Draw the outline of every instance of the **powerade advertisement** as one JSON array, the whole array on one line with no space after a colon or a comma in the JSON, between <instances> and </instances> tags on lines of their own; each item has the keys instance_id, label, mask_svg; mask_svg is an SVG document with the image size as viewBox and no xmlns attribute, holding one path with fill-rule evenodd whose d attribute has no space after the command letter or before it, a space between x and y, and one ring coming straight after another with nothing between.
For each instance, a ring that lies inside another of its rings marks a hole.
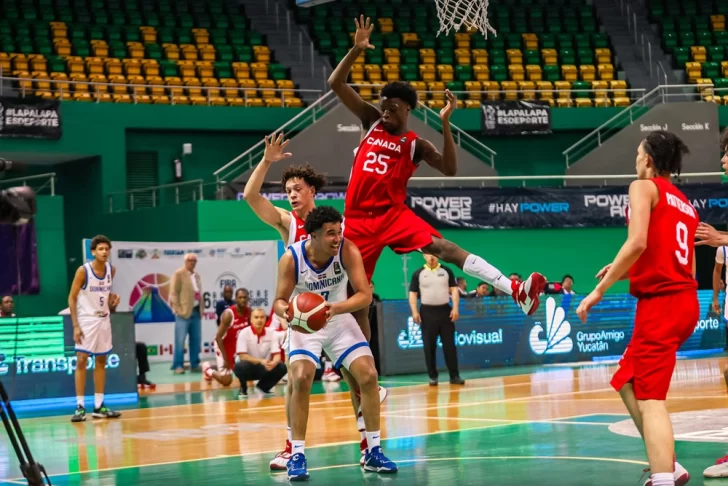
<instances>
[{"instance_id":1,"label":"powerade advertisement","mask_svg":"<svg viewBox=\"0 0 728 486\"><path fill-rule=\"evenodd\" d=\"M532 316L525 316L509 297L490 297L460 300L460 319L455 324L459 366L464 369L497 366L619 360L631 338L637 300L628 294L605 295L601 303L593 309L586 324L581 323L575 312L584 295L545 295L537 312ZM408 301L403 300L383 301L379 330L381 369L383 375L391 375L426 372L421 328L412 320ZM691 356L712 351L723 351L726 342L725 327L720 317L711 311L712 290L698 291L701 311L700 320L695 323L695 331L680 349L679 356ZM440 342L438 338L438 367L446 370Z\"/></svg>"},{"instance_id":2,"label":"powerade advertisement","mask_svg":"<svg viewBox=\"0 0 728 486\"><path fill-rule=\"evenodd\" d=\"M65 398L75 399L75 373L77 362L73 339L73 328L70 316L54 316L31 318L4 319L0 328L0 378L13 402L28 400L55 400ZM137 394L136 381L137 369L135 347L134 322L132 313L113 313L111 317L113 350L107 357L105 395ZM93 373L95 365L95 359L87 359L86 396L94 396Z\"/></svg>"}]
</instances>

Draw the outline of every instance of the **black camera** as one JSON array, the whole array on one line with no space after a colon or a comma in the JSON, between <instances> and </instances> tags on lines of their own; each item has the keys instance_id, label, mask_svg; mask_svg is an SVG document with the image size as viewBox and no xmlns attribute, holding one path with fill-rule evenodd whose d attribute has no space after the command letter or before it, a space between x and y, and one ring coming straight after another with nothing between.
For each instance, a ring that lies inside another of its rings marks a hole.
<instances>
[{"instance_id":1,"label":"black camera","mask_svg":"<svg viewBox=\"0 0 728 486\"><path fill-rule=\"evenodd\" d=\"M26 224L36 213L36 198L35 193L30 187L22 186L0 191L0 224ZM22 167L22 165L5 159L0 156L0 175Z\"/></svg>"}]
</instances>

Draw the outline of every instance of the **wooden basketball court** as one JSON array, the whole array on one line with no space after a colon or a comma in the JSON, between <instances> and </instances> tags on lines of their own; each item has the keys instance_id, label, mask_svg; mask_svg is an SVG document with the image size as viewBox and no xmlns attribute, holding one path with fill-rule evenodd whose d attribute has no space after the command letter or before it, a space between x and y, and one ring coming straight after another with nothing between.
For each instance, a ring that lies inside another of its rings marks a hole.
<instances>
[{"instance_id":1,"label":"wooden basketball court","mask_svg":"<svg viewBox=\"0 0 728 486\"><path fill-rule=\"evenodd\" d=\"M364 472L359 466L359 439L344 384L317 383L312 402L306 451L312 482L319 485L370 484L522 485L531 483L549 485L593 485L636 484L647 463L644 449L617 394L608 385L615 365L580 364L532 368L511 368L463 373L468 382L464 387L430 387L423 376L382 378L390 393L383 407L382 431L384 451L401 466L398 474L390 477ZM36 460L46 466L53 485L165 485L242 484L249 486L287 483L286 473L270 473L267 463L286 441L283 397L238 399L236 389L223 389L202 383L168 386L144 395L136 408L123 410L122 419L71 424L69 410L58 411L64 415L21 419L21 423ZM676 447L679 460L692 474L691 485L728 483L728 479L703 481L702 470L728 452L728 403L722 371L728 364L727 357L679 361L669 399L677 440ZM17 460L7 440L0 442L0 485L26 484L19 475Z\"/></svg>"}]
</instances>

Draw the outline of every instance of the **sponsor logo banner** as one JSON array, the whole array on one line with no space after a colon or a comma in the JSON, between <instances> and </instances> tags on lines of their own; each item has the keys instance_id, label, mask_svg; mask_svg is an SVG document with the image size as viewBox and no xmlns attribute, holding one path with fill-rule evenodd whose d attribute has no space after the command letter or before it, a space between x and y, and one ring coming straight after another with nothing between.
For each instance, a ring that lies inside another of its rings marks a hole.
<instances>
[{"instance_id":1,"label":"sponsor logo banner","mask_svg":"<svg viewBox=\"0 0 728 486\"><path fill-rule=\"evenodd\" d=\"M629 205L628 186L611 187L549 188L503 188L453 189L409 188L407 205L435 228L470 228L477 229L500 228L589 227L626 226L625 214ZM728 199L725 186L719 183L711 184L687 184L678 186L699 214L701 220L711 223L723 223L728 217Z\"/></svg>"},{"instance_id":2,"label":"sponsor logo banner","mask_svg":"<svg viewBox=\"0 0 728 486\"><path fill-rule=\"evenodd\" d=\"M627 294L609 294L593 310L586 325L576 317L576 309L584 296L570 295L547 295L534 316L525 316L509 297L491 297L460 300L460 317L456 325L455 340L459 363L462 367L479 368L493 366L610 360L619 360L632 336L637 299ZM407 300L382 302L382 322L379 327L379 340L382 374L387 375L426 372L421 326L413 321ZM722 351L725 341L725 327L711 309L712 291L698 291L701 312L693 334L680 348L679 356L709 350ZM438 337L438 364L445 365Z\"/></svg>"},{"instance_id":3,"label":"sponsor logo banner","mask_svg":"<svg viewBox=\"0 0 728 486\"><path fill-rule=\"evenodd\" d=\"M482 101L482 132L487 135L518 135L551 134L551 113L549 103L544 101L498 100L496 101Z\"/></svg>"},{"instance_id":4,"label":"sponsor logo banner","mask_svg":"<svg viewBox=\"0 0 728 486\"><path fill-rule=\"evenodd\" d=\"M33 97L18 98L0 97L0 137L18 137L29 138L60 139L61 133L60 101L56 100L49 100Z\"/></svg>"},{"instance_id":5,"label":"sponsor logo banner","mask_svg":"<svg viewBox=\"0 0 728 486\"><path fill-rule=\"evenodd\" d=\"M202 358L209 358L215 356L210 346L204 347L203 343L214 343L217 327L216 302L222 298L224 287L229 284L233 289L244 288L249 289L250 307L263 307L268 313L272 305L277 272L278 246L276 241L189 243L128 242L113 241L112 264L117 268L112 290L120 296L121 302L118 308L119 312L133 312L137 339L154 351L149 354L150 361L171 361L174 353L174 329L175 317L170 304L171 280L175 271L183 265L183 258L186 253L197 254L198 261L195 271L200 275L202 283L200 302L202 314ZM186 356L189 349L187 344L185 351Z\"/></svg>"}]
</instances>

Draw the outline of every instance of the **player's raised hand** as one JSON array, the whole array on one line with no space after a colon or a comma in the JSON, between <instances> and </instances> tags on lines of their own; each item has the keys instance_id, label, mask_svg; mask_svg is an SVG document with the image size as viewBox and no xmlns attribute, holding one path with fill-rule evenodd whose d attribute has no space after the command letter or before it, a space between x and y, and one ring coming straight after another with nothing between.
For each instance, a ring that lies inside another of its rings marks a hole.
<instances>
[{"instance_id":1,"label":"player's raised hand","mask_svg":"<svg viewBox=\"0 0 728 486\"><path fill-rule=\"evenodd\" d=\"M356 32L355 31L354 45L362 49L372 49L376 48L369 42L372 31L373 33L374 25L368 16L365 20L364 15L360 15L359 19L355 18Z\"/></svg>"},{"instance_id":2,"label":"player's raised hand","mask_svg":"<svg viewBox=\"0 0 728 486\"><path fill-rule=\"evenodd\" d=\"M707 245L716 247L721 246L722 235L712 226L706 223L702 222L698 225L695 236L699 241L695 242L695 245L698 246Z\"/></svg>"},{"instance_id":3,"label":"player's raised hand","mask_svg":"<svg viewBox=\"0 0 728 486\"><path fill-rule=\"evenodd\" d=\"M587 320L587 315L593 306L599 303L603 297L603 293L595 289L587 297L582 300L577 309L577 314L580 319L585 324Z\"/></svg>"},{"instance_id":4,"label":"player's raised hand","mask_svg":"<svg viewBox=\"0 0 728 486\"><path fill-rule=\"evenodd\" d=\"M448 121L452 113L457 106L457 99L455 95L449 90L445 90L445 94L447 101L447 103L445 107L441 109L439 114L442 121Z\"/></svg>"},{"instance_id":5,"label":"player's raised hand","mask_svg":"<svg viewBox=\"0 0 728 486\"><path fill-rule=\"evenodd\" d=\"M289 152L285 152L285 149L291 140L284 139L282 131L276 135L275 133L269 137L268 136L264 137L265 143L264 160L271 162L277 162L293 155Z\"/></svg>"}]
</instances>

